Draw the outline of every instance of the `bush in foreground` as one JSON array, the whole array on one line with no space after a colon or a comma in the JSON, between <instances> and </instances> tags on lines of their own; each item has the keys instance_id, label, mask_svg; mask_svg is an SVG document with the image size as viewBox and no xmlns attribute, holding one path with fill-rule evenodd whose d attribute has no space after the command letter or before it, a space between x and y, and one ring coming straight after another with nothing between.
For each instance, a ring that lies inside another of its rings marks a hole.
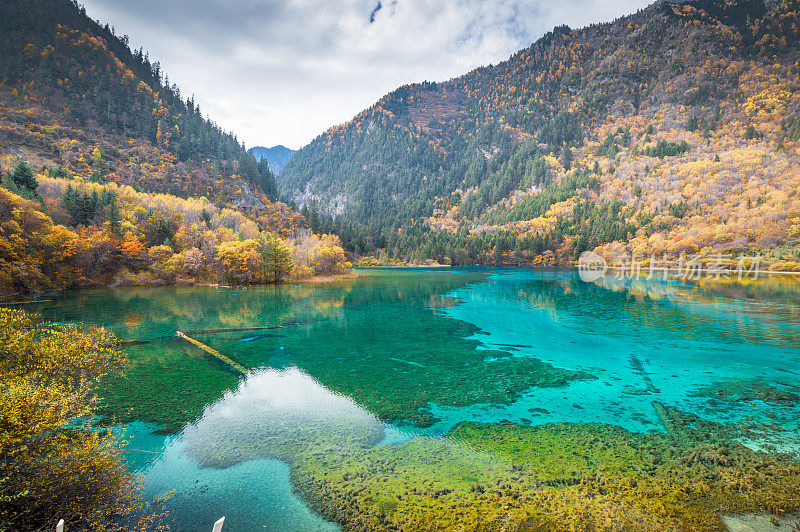
<instances>
[{"instance_id":1,"label":"bush in foreground","mask_svg":"<svg viewBox=\"0 0 800 532\"><path fill-rule=\"evenodd\" d=\"M143 504L139 497L140 486L123 461L120 438L109 430L96 427L92 422L98 400L93 390L102 377L121 370L126 362L113 336L101 329L80 329L74 326L37 325L23 311L0 309L0 530L50 530L61 517L74 529L103 530L163 530L156 508L161 504Z\"/></svg>"}]
</instances>

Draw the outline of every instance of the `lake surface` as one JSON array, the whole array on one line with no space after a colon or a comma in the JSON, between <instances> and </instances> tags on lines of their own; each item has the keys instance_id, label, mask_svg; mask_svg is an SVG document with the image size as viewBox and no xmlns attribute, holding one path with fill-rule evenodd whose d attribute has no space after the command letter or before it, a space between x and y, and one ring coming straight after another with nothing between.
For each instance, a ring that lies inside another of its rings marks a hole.
<instances>
[{"instance_id":1,"label":"lake surface","mask_svg":"<svg viewBox=\"0 0 800 532\"><path fill-rule=\"evenodd\" d=\"M582 283L575 272L514 269L361 269L361 277L325 284L235 288L137 288L63 293L36 308L45 320L104 326L123 340L132 365L123 378L104 384L105 414L123 422L129 439L127 458L144 479L147 497L175 490L169 504L176 530L205 530L220 516L226 516L225 531L274 530L334 530L369 513L375 527L390 521L412 523L427 516L400 516L408 499L421 493L417 485L443 483L426 495L440 513L447 498L467 485L484 500L487 484L523 483L528 466L536 473L534 489L577 485L587 472L604 469L591 460L576 466L569 461L558 475L520 455L526 449L495 447L497 433L530 441L548 431L598 431L588 441L600 441L614 429L589 424L615 425L623 438L653 437L657 445L691 446L673 420L690 416L719 431L731 427L731 440L763 455L778 455L796 463L800 442L800 285L790 279L685 282L604 277L593 283ZM245 376L175 335L180 330L249 369ZM469 507L447 519L469 519ZM595 456L593 446L578 458Z\"/></svg>"}]
</instances>

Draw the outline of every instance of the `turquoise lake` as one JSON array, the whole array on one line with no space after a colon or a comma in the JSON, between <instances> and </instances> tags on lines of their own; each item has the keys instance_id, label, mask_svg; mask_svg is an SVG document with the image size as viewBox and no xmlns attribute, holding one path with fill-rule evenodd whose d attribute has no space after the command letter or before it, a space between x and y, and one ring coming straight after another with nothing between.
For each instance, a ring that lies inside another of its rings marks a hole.
<instances>
[{"instance_id":1,"label":"turquoise lake","mask_svg":"<svg viewBox=\"0 0 800 532\"><path fill-rule=\"evenodd\" d=\"M783 455L796 462L800 453L800 284L788 277L735 282L709 279L693 282L603 277L594 283L581 282L576 272L517 269L359 269L359 277L330 283L255 287L129 288L62 293L31 309L48 321L103 326L118 335L132 364L124 377L103 385L104 415L120 421L126 429L128 462L143 477L147 497L175 490L168 504L175 530L209 530L217 517L226 516L225 531L339 530L340 526L316 511L327 504L313 494L316 484L293 472L313 460L319 469L346 458L352 450L403 448L421 442L444 441L463 422L529 427L558 423L614 425L635 434L666 433L661 405L737 430L736 441L757 452ZM244 376L176 335L177 330L208 345L249 369ZM466 450L472 467L494 468L491 452ZM396 508L376 500L382 519Z\"/></svg>"}]
</instances>

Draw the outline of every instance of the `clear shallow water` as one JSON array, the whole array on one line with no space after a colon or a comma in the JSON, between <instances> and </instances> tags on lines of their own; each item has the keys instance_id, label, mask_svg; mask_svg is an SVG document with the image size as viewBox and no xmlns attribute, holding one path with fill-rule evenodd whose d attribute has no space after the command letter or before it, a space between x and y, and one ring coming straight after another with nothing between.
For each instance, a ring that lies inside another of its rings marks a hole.
<instances>
[{"instance_id":1,"label":"clear shallow water","mask_svg":"<svg viewBox=\"0 0 800 532\"><path fill-rule=\"evenodd\" d=\"M510 422L531 425L565 421L611 423L635 432L664 431L652 404L654 400L710 420L752 427L746 442L751 447L798 451L800 403L770 400L758 390L800 394L800 290L793 281L774 279L736 284L711 281L692 286L669 282L605 278L594 284L581 283L573 272L465 270L370 270L359 278L329 284L236 289L190 288L100 290L58 295L38 309L46 320L106 326L124 340L132 365L125 378L106 386L107 414L128 423L131 465L144 476L148 496L176 490L170 504L177 530L197 530L225 514L227 530L328 530L336 527L312 513L293 489L289 464L412 440L416 435L443 435L461 421ZM251 370L244 378L190 344L173 337L178 329L217 349Z\"/></svg>"},{"instance_id":2,"label":"clear shallow water","mask_svg":"<svg viewBox=\"0 0 800 532\"><path fill-rule=\"evenodd\" d=\"M194 455L186 451L187 441L182 436L155 434L156 426L133 422L126 425L126 436L130 441L128 455L131 466L142 474L145 482L144 496L147 500L174 490L168 506L175 519L172 529L191 531L211 530L209 525L224 515L226 519L225 530L252 530L325 531L338 530L337 526L315 515L292 490L289 465L277 459L269 458L256 458L222 468L202 467Z\"/></svg>"},{"instance_id":3,"label":"clear shallow water","mask_svg":"<svg viewBox=\"0 0 800 532\"><path fill-rule=\"evenodd\" d=\"M794 280L762 280L764 286L787 283L788 294L761 299L736 298L682 283L642 279L622 281L610 276L593 285L569 280L547 273L511 272L494 275L484 282L451 293L463 303L445 311L448 316L475 324L482 330L474 336L488 349L512 349L517 356L530 356L567 369L585 370L599 379L575 382L567 388L534 389L510 405L487 406L479 421L489 422L502 418L517 422L596 422L616 424L637 433L663 429L651 403L655 400L719 423L748 423L769 424L774 431L751 445L778 444L783 450L800 451L800 403L767 404L762 401L741 401L723 404L704 393L709 386L733 383L767 384L788 392L800 392L800 340ZM445 428L471 414L462 408L437 408L434 412Z\"/></svg>"}]
</instances>

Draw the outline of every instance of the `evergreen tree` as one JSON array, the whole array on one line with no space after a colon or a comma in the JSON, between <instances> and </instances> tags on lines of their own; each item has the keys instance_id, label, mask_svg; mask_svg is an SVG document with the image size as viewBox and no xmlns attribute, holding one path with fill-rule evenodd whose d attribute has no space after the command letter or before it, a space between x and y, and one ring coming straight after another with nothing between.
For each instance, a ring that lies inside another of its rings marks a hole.
<instances>
[{"instance_id":1,"label":"evergreen tree","mask_svg":"<svg viewBox=\"0 0 800 532\"><path fill-rule=\"evenodd\" d=\"M203 209L201 213L201 218L205 224L207 228L211 229L212 218L211 214L205 209Z\"/></svg>"},{"instance_id":2,"label":"evergreen tree","mask_svg":"<svg viewBox=\"0 0 800 532\"><path fill-rule=\"evenodd\" d=\"M30 166L22 160L17 166L11 176L13 181L18 188L26 190L30 192L35 192L38 187L38 184L34 176L34 174Z\"/></svg>"},{"instance_id":3,"label":"evergreen tree","mask_svg":"<svg viewBox=\"0 0 800 532\"><path fill-rule=\"evenodd\" d=\"M112 233L117 234L121 234L121 218L117 201L115 194L113 199L106 204L107 214L110 229Z\"/></svg>"},{"instance_id":4,"label":"evergreen tree","mask_svg":"<svg viewBox=\"0 0 800 532\"><path fill-rule=\"evenodd\" d=\"M62 195L61 202L62 207L65 209L72 219L75 225L88 225L95 217L101 202L96 190L90 195L85 192L79 193L69 184Z\"/></svg>"},{"instance_id":5,"label":"evergreen tree","mask_svg":"<svg viewBox=\"0 0 800 532\"><path fill-rule=\"evenodd\" d=\"M561 163L565 170L569 170L572 165L573 155L571 150L569 146L564 146L562 152Z\"/></svg>"},{"instance_id":6,"label":"evergreen tree","mask_svg":"<svg viewBox=\"0 0 800 532\"><path fill-rule=\"evenodd\" d=\"M265 271L265 281L277 283L286 278L293 268L293 264L291 251L281 239L272 233L264 232L260 236L261 244L261 250Z\"/></svg>"}]
</instances>

